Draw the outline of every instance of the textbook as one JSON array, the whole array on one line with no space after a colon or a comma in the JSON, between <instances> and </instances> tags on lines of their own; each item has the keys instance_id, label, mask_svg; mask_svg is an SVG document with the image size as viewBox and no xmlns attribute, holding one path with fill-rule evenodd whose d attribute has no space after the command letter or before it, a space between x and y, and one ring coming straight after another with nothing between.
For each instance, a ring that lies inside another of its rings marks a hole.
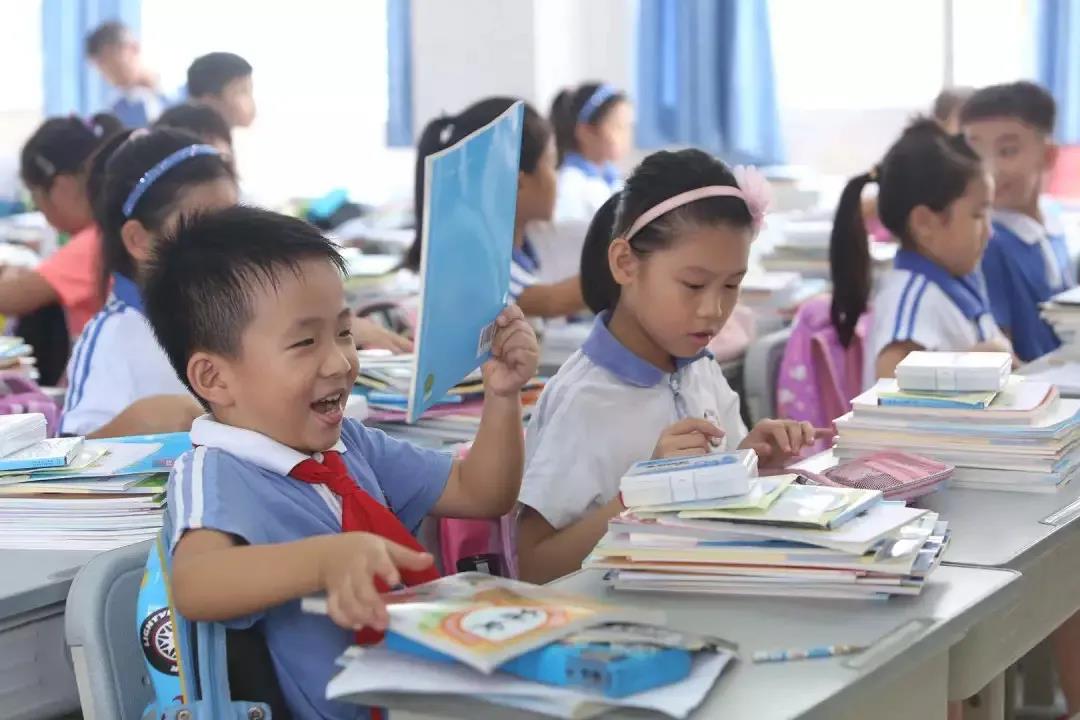
<instances>
[{"instance_id":1,"label":"textbook","mask_svg":"<svg viewBox=\"0 0 1080 720\"><path fill-rule=\"evenodd\" d=\"M425 158L424 217L420 271L421 284L414 361L408 407L408 422L415 422L430 405L445 397L451 388L489 359L496 318L508 303L524 105L519 101L493 122L446 149Z\"/></svg>"},{"instance_id":2,"label":"textbook","mask_svg":"<svg viewBox=\"0 0 1080 720\"><path fill-rule=\"evenodd\" d=\"M47 423L44 415L39 413L31 413L0 416L0 456L6 456L14 453L41 442L47 438Z\"/></svg>"},{"instance_id":3,"label":"textbook","mask_svg":"<svg viewBox=\"0 0 1080 720\"><path fill-rule=\"evenodd\" d=\"M786 488L775 502L766 509L717 509L681 511L679 518L721 520L735 523L749 523L807 528L832 529L838 527L881 501L881 491L836 487L793 484Z\"/></svg>"},{"instance_id":4,"label":"textbook","mask_svg":"<svg viewBox=\"0 0 1080 720\"><path fill-rule=\"evenodd\" d=\"M753 450L743 450L730 453L715 453L698 457L657 459L635 463L620 480L620 491L626 507L645 506L746 495L750 489L750 478L757 474L757 453Z\"/></svg>"},{"instance_id":5,"label":"textbook","mask_svg":"<svg viewBox=\"0 0 1080 720\"><path fill-rule=\"evenodd\" d=\"M80 454L84 439L78 436L68 438L55 438L47 439L6 456L0 457L0 472L32 470L42 468L57 468L69 466Z\"/></svg>"},{"instance_id":6,"label":"textbook","mask_svg":"<svg viewBox=\"0 0 1080 720\"><path fill-rule=\"evenodd\" d=\"M1008 382L1012 367L1012 354L1002 352L937 352L915 351L906 356L896 367L896 381L901 390L909 391L948 392L1002 391Z\"/></svg>"},{"instance_id":7,"label":"textbook","mask_svg":"<svg viewBox=\"0 0 1080 720\"><path fill-rule=\"evenodd\" d=\"M483 673L490 673L509 660L568 636L584 628L608 622L638 622L648 624L664 624L664 613L616 606L592 599L565 594L552 589L482 573L472 572L448 576L428 583L391 592L384 595L390 620L388 631L455 659ZM305 612L326 613L325 597L303 599L302 606Z\"/></svg>"}]
</instances>

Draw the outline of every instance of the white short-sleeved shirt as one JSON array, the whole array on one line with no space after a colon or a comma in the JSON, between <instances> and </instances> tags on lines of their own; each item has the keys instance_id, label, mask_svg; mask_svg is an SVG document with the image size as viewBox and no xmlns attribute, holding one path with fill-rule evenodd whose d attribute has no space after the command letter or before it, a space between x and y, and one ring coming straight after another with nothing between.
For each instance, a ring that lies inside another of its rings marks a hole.
<instances>
[{"instance_id":1,"label":"white short-sleeved shirt","mask_svg":"<svg viewBox=\"0 0 1080 720\"><path fill-rule=\"evenodd\" d=\"M715 417L726 434L723 446L734 449L748 433L740 417L739 399L725 379L719 365L707 354L678 362L677 371L667 374L628 350L607 329L608 313L602 313L595 321L592 331L582 348L567 361L545 389L527 431L525 473L519 501L537 511L555 528L564 528L590 510L608 502L618 494L620 478L633 463L650 458L662 431L680 419Z\"/></svg>"},{"instance_id":2,"label":"white short-sleeved shirt","mask_svg":"<svg viewBox=\"0 0 1080 720\"><path fill-rule=\"evenodd\" d=\"M876 358L884 348L895 342L911 341L930 351L964 352L981 342L993 340L1008 342L993 318L981 279L976 273L959 279L923 256L908 250L899 250L894 267L883 278L873 304L873 326L867 362L867 379L873 382Z\"/></svg>"},{"instance_id":3,"label":"white short-sleeved shirt","mask_svg":"<svg viewBox=\"0 0 1080 720\"><path fill-rule=\"evenodd\" d=\"M613 166L597 166L576 153L570 153L564 159L558 174L556 202L553 218L556 222L569 221L580 221L589 222L598 210L621 186L617 172Z\"/></svg>"},{"instance_id":4,"label":"white short-sleeved shirt","mask_svg":"<svg viewBox=\"0 0 1080 720\"><path fill-rule=\"evenodd\" d=\"M176 374L144 314L140 291L132 280L117 274L109 300L103 309L85 326L76 343L67 367L68 389L61 426L62 435L85 435L104 426L135 401L152 395L187 394L187 390Z\"/></svg>"}]
</instances>

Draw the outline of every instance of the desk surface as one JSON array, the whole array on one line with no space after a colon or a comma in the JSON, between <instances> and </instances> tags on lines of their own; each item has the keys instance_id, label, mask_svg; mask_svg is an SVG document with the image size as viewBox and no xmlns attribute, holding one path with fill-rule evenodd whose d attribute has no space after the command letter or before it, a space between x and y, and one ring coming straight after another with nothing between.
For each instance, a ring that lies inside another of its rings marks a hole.
<instances>
[{"instance_id":1,"label":"desk surface","mask_svg":"<svg viewBox=\"0 0 1080 720\"><path fill-rule=\"evenodd\" d=\"M90 551L35 550L0 550L0 622L26 612L65 602L70 584L78 570L98 553Z\"/></svg>"},{"instance_id":2,"label":"desk surface","mask_svg":"<svg viewBox=\"0 0 1080 720\"><path fill-rule=\"evenodd\" d=\"M1019 576L1012 571L944 566L935 571L919 598L895 598L886 602L685 596L611 592L602 585L599 571L581 571L553 584L563 590L666 610L672 627L720 635L739 644L742 658L726 671L694 718L754 718L760 720L803 717L824 718L840 717L853 703L864 703L893 678L913 672L954 645L972 625L983 621L1012 601L1012 585ZM755 650L793 648L836 643L872 643L909 622L928 619L925 628L894 643L878 646L860 657L757 665L748 659ZM391 709L473 720L488 718L532 718L531 714L498 708L483 703L439 696L439 700L407 699L391 703ZM618 712L604 717L621 717L624 713ZM853 658L859 667L848 666Z\"/></svg>"}]
</instances>

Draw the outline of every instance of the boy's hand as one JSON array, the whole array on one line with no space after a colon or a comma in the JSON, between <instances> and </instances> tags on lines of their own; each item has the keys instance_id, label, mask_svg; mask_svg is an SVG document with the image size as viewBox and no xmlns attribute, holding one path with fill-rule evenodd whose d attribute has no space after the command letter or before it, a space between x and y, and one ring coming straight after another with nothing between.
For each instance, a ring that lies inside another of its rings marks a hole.
<instances>
[{"instance_id":1,"label":"boy's hand","mask_svg":"<svg viewBox=\"0 0 1080 720\"><path fill-rule=\"evenodd\" d=\"M385 606L375 585L376 576L380 578L391 588L401 582L398 569L421 570L431 566L433 559L430 554L414 551L369 533L349 532L336 537L334 542L318 561L320 582L328 597L328 614L335 623L344 628L356 630L366 627L383 632L390 621Z\"/></svg>"},{"instance_id":2,"label":"boy's hand","mask_svg":"<svg viewBox=\"0 0 1080 720\"><path fill-rule=\"evenodd\" d=\"M725 436L725 432L709 421L698 418L686 418L672 425L663 431L654 449L652 458L656 459L707 454Z\"/></svg>"},{"instance_id":3,"label":"boy's hand","mask_svg":"<svg viewBox=\"0 0 1080 720\"><path fill-rule=\"evenodd\" d=\"M368 318L354 317L352 323L352 330L357 347L361 349L373 349L388 350L396 354L411 353L414 348L412 341L389 330Z\"/></svg>"},{"instance_id":4,"label":"boy's hand","mask_svg":"<svg viewBox=\"0 0 1080 720\"><path fill-rule=\"evenodd\" d=\"M803 449L812 445L817 439L831 436L833 431L815 429L810 423L787 420L766 419L759 422L739 445L739 449L755 449L759 458L759 465L766 467L783 467L786 462L800 453Z\"/></svg>"},{"instance_id":5,"label":"boy's hand","mask_svg":"<svg viewBox=\"0 0 1080 720\"><path fill-rule=\"evenodd\" d=\"M497 329L492 344L492 359L483 365L483 375L485 390L501 397L515 396L526 383L536 375L539 358L539 345L534 331L519 308L512 304L502 311L496 321Z\"/></svg>"}]
</instances>

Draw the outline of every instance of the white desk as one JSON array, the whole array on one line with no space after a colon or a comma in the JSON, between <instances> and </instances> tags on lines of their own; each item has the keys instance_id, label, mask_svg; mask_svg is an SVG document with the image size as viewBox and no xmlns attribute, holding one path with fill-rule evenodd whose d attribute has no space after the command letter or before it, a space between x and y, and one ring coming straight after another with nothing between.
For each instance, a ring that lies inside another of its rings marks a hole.
<instances>
[{"instance_id":1,"label":"white desk","mask_svg":"<svg viewBox=\"0 0 1080 720\"><path fill-rule=\"evenodd\" d=\"M79 703L74 676L64 641L64 608L68 590L75 573L96 554L88 551L39 550L0 550L0 716L6 720L26 720L51 717L78 709Z\"/></svg>"},{"instance_id":2,"label":"white desk","mask_svg":"<svg viewBox=\"0 0 1080 720\"><path fill-rule=\"evenodd\" d=\"M950 660L950 699L962 699L977 692L1043 640L1065 620L1080 609L1080 574L1077 570L1080 553L1080 525L1073 511L1054 521L1048 517L1080 499L1080 483L1074 481L1054 494L1042 495L977 490L949 489L925 498L924 505L940 513L949 522L953 537L945 557L945 562L970 566L1008 568L1022 573L1016 601L997 621L983 624L973 629L953 650Z\"/></svg>"},{"instance_id":3,"label":"white desk","mask_svg":"<svg viewBox=\"0 0 1080 720\"><path fill-rule=\"evenodd\" d=\"M722 598L609 592L601 584L599 571L581 571L554 584L565 590L666 610L672 627L716 634L739 643L744 658L728 669L694 717L766 720L795 718L839 720L941 719L945 717L949 650L973 626L999 613L1014 599L1017 575L1009 571L945 566L935 572L918 598L895 598L886 602L753 598ZM848 642L869 644L909 621L926 618L930 623L920 634L852 658L758 665L747 659L752 651ZM441 697L397 699L389 704L396 718L531 718L535 716L481 703ZM642 717L635 713L617 712L604 717ZM852 659L861 667L847 666Z\"/></svg>"}]
</instances>

